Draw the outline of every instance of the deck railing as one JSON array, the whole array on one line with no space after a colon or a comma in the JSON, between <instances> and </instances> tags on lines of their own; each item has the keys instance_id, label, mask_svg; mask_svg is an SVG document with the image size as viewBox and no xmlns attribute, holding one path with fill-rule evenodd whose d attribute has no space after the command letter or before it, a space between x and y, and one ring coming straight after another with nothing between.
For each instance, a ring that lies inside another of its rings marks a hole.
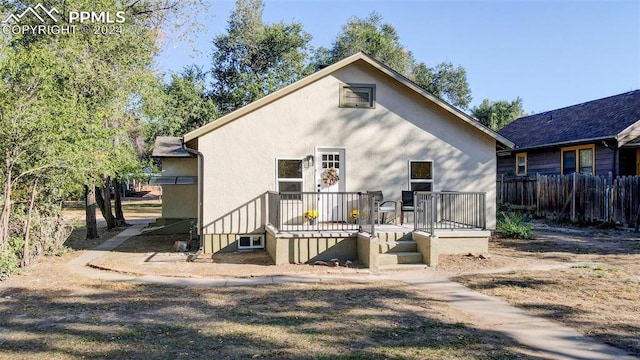
<instances>
[{"instance_id":1,"label":"deck railing","mask_svg":"<svg viewBox=\"0 0 640 360\"><path fill-rule=\"evenodd\" d=\"M374 196L366 193L354 192L268 192L268 222L281 231L353 231L366 232L374 236L376 232ZM460 229L486 229L486 208L485 193L479 192L414 192L414 198L415 212L414 229L424 231L434 236L436 230L447 229L453 230Z\"/></svg>"},{"instance_id":2,"label":"deck railing","mask_svg":"<svg viewBox=\"0 0 640 360\"><path fill-rule=\"evenodd\" d=\"M346 192L268 192L268 204L269 208L268 215L269 223L282 231L364 231L373 233L373 198L366 193Z\"/></svg>"},{"instance_id":3,"label":"deck railing","mask_svg":"<svg viewBox=\"0 0 640 360\"><path fill-rule=\"evenodd\" d=\"M414 192L414 199L415 219L414 223L415 230L419 230L427 232L434 236L435 230L442 229L448 229L452 230L461 229L486 229L486 208L485 193L481 192Z\"/></svg>"}]
</instances>

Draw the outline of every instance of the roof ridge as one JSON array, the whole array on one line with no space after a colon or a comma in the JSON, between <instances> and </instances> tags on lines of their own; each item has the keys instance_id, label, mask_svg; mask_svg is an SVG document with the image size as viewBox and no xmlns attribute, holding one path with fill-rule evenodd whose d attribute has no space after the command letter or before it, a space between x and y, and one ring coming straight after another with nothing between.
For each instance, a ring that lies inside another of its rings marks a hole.
<instances>
[{"instance_id":1,"label":"roof ridge","mask_svg":"<svg viewBox=\"0 0 640 360\"><path fill-rule=\"evenodd\" d=\"M634 93L640 92L640 88L635 90L631 90L626 92L608 96L607 97L586 101L576 104L565 106L560 108L554 109L549 110L538 113L525 116L515 119L517 120L526 118L534 116L538 116L570 108L582 106L586 104L591 103L603 101L616 97L633 94Z\"/></svg>"}]
</instances>

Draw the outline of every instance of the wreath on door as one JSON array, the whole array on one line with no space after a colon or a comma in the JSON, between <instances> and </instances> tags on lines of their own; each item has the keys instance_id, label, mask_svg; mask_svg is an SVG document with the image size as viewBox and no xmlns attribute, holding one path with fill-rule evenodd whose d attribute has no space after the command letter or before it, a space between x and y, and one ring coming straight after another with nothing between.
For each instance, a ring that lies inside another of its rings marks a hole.
<instances>
[{"instance_id":1,"label":"wreath on door","mask_svg":"<svg viewBox=\"0 0 640 360\"><path fill-rule=\"evenodd\" d=\"M322 180L322 181L325 185L330 186L337 184L340 179L336 168L331 167L324 170L321 176Z\"/></svg>"}]
</instances>

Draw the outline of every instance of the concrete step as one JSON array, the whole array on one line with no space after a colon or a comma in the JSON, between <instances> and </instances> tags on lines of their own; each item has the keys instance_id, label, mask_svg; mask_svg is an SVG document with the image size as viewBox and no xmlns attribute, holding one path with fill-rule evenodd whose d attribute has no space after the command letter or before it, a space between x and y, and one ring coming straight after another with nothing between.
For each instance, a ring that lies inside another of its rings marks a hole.
<instances>
[{"instance_id":1,"label":"concrete step","mask_svg":"<svg viewBox=\"0 0 640 360\"><path fill-rule=\"evenodd\" d=\"M379 271L381 272L404 271L411 271L428 269L429 267L428 265L420 263L421 264L415 263L417 264L405 264L385 265L379 266Z\"/></svg>"},{"instance_id":2,"label":"concrete step","mask_svg":"<svg viewBox=\"0 0 640 360\"><path fill-rule=\"evenodd\" d=\"M379 230L376 234L380 242L403 241L408 240L412 240L412 232L405 232L401 231L395 232L379 232Z\"/></svg>"},{"instance_id":3,"label":"concrete step","mask_svg":"<svg viewBox=\"0 0 640 360\"><path fill-rule=\"evenodd\" d=\"M417 245L415 241L411 240L403 240L399 241L395 241L381 242L379 245L379 252L382 254L386 253L409 252L417 252Z\"/></svg>"},{"instance_id":4,"label":"concrete step","mask_svg":"<svg viewBox=\"0 0 640 360\"><path fill-rule=\"evenodd\" d=\"M381 266L389 265L406 264L418 264L423 262L422 258L422 254L418 252L397 252L391 253L379 254L378 259L378 265Z\"/></svg>"}]
</instances>

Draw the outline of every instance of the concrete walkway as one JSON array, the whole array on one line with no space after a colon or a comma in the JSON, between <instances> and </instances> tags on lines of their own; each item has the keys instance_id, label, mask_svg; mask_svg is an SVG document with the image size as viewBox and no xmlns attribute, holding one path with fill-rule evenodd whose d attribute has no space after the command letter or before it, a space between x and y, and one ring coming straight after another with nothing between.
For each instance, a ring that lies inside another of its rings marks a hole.
<instances>
[{"instance_id":1,"label":"concrete walkway","mask_svg":"<svg viewBox=\"0 0 640 360\"><path fill-rule=\"evenodd\" d=\"M605 360L610 359L639 359L622 350L596 342L572 329L556 322L533 316L499 299L476 292L447 278L433 273L427 274L423 271L398 272L374 275L365 274L354 276L326 275L290 275L243 278L198 278L168 277L153 275L138 276L126 275L89 268L87 264L117 247L129 238L140 234L145 225L139 224L128 228L113 238L67 263L67 267L74 272L87 278L138 283L147 283L186 287L243 286L253 286L293 282L304 283L329 281L370 282L384 280L392 280L404 282L419 290L424 291L434 298L441 300L478 319L495 331L500 332L537 351L552 359L574 360L581 359Z\"/></svg>"}]
</instances>

